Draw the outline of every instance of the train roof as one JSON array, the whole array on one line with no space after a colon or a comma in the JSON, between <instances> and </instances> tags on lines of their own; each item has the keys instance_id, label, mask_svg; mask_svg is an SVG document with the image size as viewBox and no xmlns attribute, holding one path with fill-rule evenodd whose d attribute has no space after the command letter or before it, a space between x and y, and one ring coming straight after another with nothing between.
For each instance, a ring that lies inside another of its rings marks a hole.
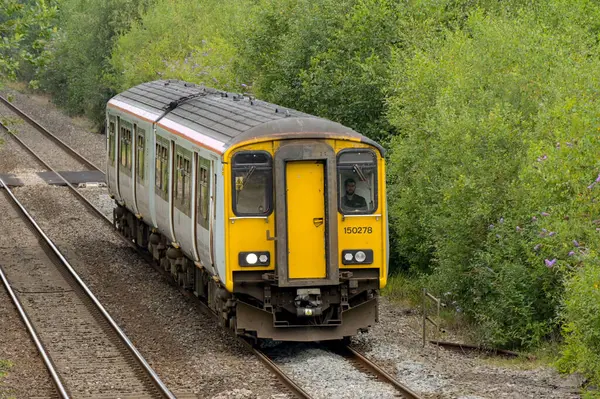
<instances>
[{"instance_id":1,"label":"train roof","mask_svg":"<svg viewBox=\"0 0 600 399\"><path fill-rule=\"evenodd\" d=\"M338 123L273 104L255 99L246 95L221 91L203 86L176 80L159 80L141 84L119 94L110 100L108 106L120 109L137 117L159 125L163 128L186 137L204 147L222 153L228 148L239 143L268 137L291 138L302 135L302 138L347 137L376 146L383 155L383 148L377 143L357 132Z\"/></svg>"}]
</instances>

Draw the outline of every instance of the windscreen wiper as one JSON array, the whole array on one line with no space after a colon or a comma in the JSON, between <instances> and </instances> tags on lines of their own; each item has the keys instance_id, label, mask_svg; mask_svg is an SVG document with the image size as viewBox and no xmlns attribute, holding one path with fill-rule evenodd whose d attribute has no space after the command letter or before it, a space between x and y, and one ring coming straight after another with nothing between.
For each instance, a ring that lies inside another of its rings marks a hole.
<instances>
[{"instance_id":1,"label":"windscreen wiper","mask_svg":"<svg viewBox=\"0 0 600 399\"><path fill-rule=\"evenodd\" d=\"M358 176L361 181L366 181L368 180L364 173L363 173L362 169L358 164L354 164L353 167Z\"/></svg>"}]
</instances>

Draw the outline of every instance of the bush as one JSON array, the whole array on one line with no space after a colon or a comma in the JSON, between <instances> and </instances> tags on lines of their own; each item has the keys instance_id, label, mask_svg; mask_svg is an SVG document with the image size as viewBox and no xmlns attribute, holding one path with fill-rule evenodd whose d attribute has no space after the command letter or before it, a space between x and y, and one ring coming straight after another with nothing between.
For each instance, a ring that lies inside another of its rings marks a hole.
<instances>
[{"instance_id":1,"label":"bush","mask_svg":"<svg viewBox=\"0 0 600 399\"><path fill-rule=\"evenodd\" d=\"M597 251L591 251L585 258L585 267L580 268L567 285L567 293L565 303L564 318L566 322L564 326L565 344L563 355L558 364L561 370L567 372L581 371L589 377L589 383L598 386L600 385L600 265Z\"/></svg>"},{"instance_id":2,"label":"bush","mask_svg":"<svg viewBox=\"0 0 600 399\"><path fill-rule=\"evenodd\" d=\"M410 57L405 53L396 53L389 113L390 121L401 135L393 140L390 161L390 202L399 251L415 271L433 271L430 282L440 292L450 292L459 307L481 326L481 335L487 343L505 346L534 345L557 329L558 310L564 291L563 283L577 266L572 240L590 240L595 231L590 229L589 220L596 197L587 187L598 175L597 145L598 107L595 91L598 79L594 71L600 66L595 43L599 10L593 3L556 1L543 8L496 14L479 11L470 14L460 29L446 31L445 37L433 36L416 47Z\"/></svg>"},{"instance_id":3,"label":"bush","mask_svg":"<svg viewBox=\"0 0 600 399\"><path fill-rule=\"evenodd\" d=\"M130 25L153 0L110 0L106 1L84 0L62 0L59 15L59 30L48 47L48 51L52 53L53 57L41 78L41 87L53 94L54 100L72 114L84 114L99 124L103 122L106 102L115 92L107 85L106 78L114 73L109 61L115 38L121 33L128 30Z\"/></svg>"},{"instance_id":4,"label":"bush","mask_svg":"<svg viewBox=\"0 0 600 399\"><path fill-rule=\"evenodd\" d=\"M397 39L397 27L403 8L398 2L387 0L335 1L328 0L312 1L278 1L266 0L260 2L255 11L254 21L243 36L245 40L239 42L241 59L237 69L254 82L257 95L267 100L337 121L375 139L386 140L391 128L385 119L385 88L388 83L388 62L391 56L391 49Z\"/></svg>"},{"instance_id":5,"label":"bush","mask_svg":"<svg viewBox=\"0 0 600 399\"><path fill-rule=\"evenodd\" d=\"M205 0L200 2L191 0L176 2L163 0L159 2L132 27L131 31L119 37L111 58L111 63L115 71L115 76L110 86L115 90L121 91L140 83L152 80L174 78L232 91L241 91L243 82L237 79L231 68L237 55L232 39L244 25L250 9L250 1L223 2L216 0Z\"/></svg>"},{"instance_id":6,"label":"bush","mask_svg":"<svg viewBox=\"0 0 600 399\"><path fill-rule=\"evenodd\" d=\"M3 39L0 43L0 75L10 79L18 78L29 82L31 86L37 87L37 74L45 67L50 55L45 46L56 31L57 0L43 0L31 2L25 2L13 0L5 0L0 8L0 34Z\"/></svg>"}]
</instances>

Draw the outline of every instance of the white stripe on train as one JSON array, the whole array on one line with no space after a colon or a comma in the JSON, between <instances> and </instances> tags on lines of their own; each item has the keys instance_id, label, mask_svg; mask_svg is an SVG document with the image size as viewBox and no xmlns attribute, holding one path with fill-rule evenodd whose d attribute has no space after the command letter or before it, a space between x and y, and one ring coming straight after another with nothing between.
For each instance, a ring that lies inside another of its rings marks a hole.
<instances>
[{"instance_id":1,"label":"white stripe on train","mask_svg":"<svg viewBox=\"0 0 600 399\"><path fill-rule=\"evenodd\" d=\"M191 141L210 148L222 154L225 149L225 143L202 134L192 129L182 125L165 117L166 118L161 119L157 125L168 130L172 130L182 135ZM131 113L148 120L152 122L156 122L160 115L147 111L135 106L115 99L110 99L109 105Z\"/></svg>"}]
</instances>

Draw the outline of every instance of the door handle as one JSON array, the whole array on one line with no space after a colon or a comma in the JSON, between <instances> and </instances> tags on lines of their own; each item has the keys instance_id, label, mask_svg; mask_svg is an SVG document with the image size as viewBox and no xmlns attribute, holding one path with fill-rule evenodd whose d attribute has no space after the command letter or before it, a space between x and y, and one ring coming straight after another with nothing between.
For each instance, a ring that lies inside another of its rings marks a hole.
<instances>
[{"instance_id":1,"label":"door handle","mask_svg":"<svg viewBox=\"0 0 600 399\"><path fill-rule=\"evenodd\" d=\"M324 218L320 217L322 218L313 218L313 224L316 226L314 227L318 227L322 225L324 221Z\"/></svg>"},{"instance_id":2,"label":"door handle","mask_svg":"<svg viewBox=\"0 0 600 399\"><path fill-rule=\"evenodd\" d=\"M278 239L274 236L270 236L270 230L267 230L266 233L266 239L269 241L275 241Z\"/></svg>"}]
</instances>

